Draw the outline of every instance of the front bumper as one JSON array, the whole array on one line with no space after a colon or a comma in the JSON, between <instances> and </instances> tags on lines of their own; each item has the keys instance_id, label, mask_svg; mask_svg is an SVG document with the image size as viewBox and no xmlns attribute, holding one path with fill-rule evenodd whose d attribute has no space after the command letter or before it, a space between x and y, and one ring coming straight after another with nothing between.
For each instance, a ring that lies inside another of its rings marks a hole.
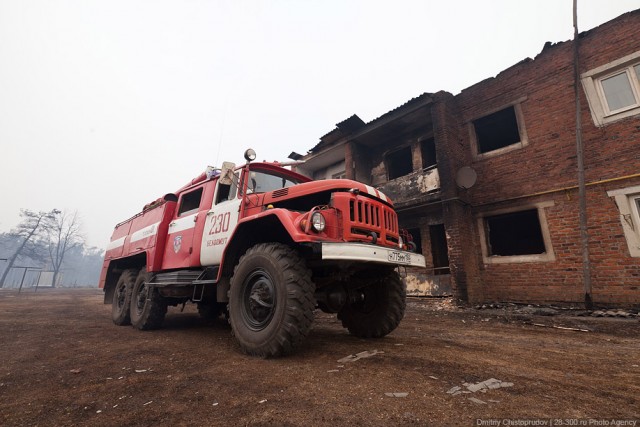
<instances>
[{"instance_id":1,"label":"front bumper","mask_svg":"<svg viewBox=\"0 0 640 427\"><path fill-rule=\"evenodd\" d=\"M321 243L321 254L322 260L331 260L350 261L371 262L380 264L409 266L416 267L426 267L425 258L419 254L392 248L383 247L369 244L355 243Z\"/></svg>"}]
</instances>

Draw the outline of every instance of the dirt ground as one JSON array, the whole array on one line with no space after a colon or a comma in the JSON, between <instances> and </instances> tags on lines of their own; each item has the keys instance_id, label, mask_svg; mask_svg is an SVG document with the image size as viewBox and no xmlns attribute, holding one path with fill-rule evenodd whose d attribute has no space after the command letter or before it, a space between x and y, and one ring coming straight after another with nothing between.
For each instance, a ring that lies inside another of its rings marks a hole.
<instances>
[{"instance_id":1,"label":"dirt ground","mask_svg":"<svg viewBox=\"0 0 640 427\"><path fill-rule=\"evenodd\" d=\"M265 360L241 355L234 342L227 324L202 320L191 305L183 312L171 307L163 330L143 332L111 323L110 306L103 305L101 290L28 290L21 292L0 290L0 425L182 426L249 425L301 426L386 425L614 425L631 425L640 419L640 323L637 318L627 319L523 315L504 310L459 309L442 300L410 299L406 316L398 329L381 340L364 340L351 337L334 317L317 311L315 324L304 346L289 357ZM462 383L473 384L493 378L502 381L503 388L456 394L447 392L456 386L469 391ZM380 353L351 362L337 362L348 355L376 350ZM553 325L589 331L556 329Z\"/></svg>"}]
</instances>

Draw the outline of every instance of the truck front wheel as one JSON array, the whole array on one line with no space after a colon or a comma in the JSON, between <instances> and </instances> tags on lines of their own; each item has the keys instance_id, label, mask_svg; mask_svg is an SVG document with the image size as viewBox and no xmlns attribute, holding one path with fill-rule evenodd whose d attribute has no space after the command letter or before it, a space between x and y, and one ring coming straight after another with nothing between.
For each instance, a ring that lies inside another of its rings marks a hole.
<instances>
[{"instance_id":1,"label":"truck front wheel","mask_svg":"<svg viewBox=\"0 0 640 427\"><path fill-rule=\"evenodd\" d=\"M134 327L141 330L145 330L158 329L163 323L167 310L167 302L158 292L156 288L148 284L152 275L143 269L138 275L134 284L132 293L130 310L131 322Z\"/></svg>"},{"instance_id":2,"label":"truck front wheel","mask_svg":"<svg viewBox=\"0 0 640 427\"><path fill-rule=\"evenodd\" d=\"M338 317L342 322L343 327L347 328L352 335L363 338L377 338L385 336L391 332L397 327L404 316L406 305L406 290L397 272L392 270L382 273L375 278L371 279L371 283L358 289L355 301L347 305L338 313Z\"/></svg>"},{"instance_id":3,"label":"truck front wheel","mask_svg":"<svg viewBox=\"0 0 640 427\"><path fill-rule=\"evenodd\" d=\"M233 333L242 350L247 354L263 357L272 357L288 353L308 335L313 319L315 285L311 280L311 274L304 261L296 251L285 245L277 243L257 244L248 250L240 259L231 279L229 315Z\"/></svg>"},{"instance_id":4,"label":"truck front wheel","mask_svg":"<svg viewBox=\"0 0 640 427\"><path fill-rule=\"evenodd\" d=\"M133 287L138 271L134 269L127 269L122 272L115 286L112 302L112 319L115 324L119 326L128 325L131 323L130 316L130 307L131 295Z\"/></svg>"}]
</instances>

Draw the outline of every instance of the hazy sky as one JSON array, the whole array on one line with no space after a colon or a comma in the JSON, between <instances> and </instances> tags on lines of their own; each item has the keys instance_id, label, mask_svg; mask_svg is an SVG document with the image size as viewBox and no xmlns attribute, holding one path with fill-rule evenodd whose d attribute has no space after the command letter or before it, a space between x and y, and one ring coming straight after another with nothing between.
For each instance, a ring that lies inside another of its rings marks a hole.
<instances>
[{"instance_id":1,"label":"hazy sky","mask_svg":"<svg viewBox=\"0 0 640 427\"><path fill-rule=\"evenodd\" d=\"M355 113L367 122L423 93L444 90L454 93L540 52L545 42L572 39L572 0L385 0L265 0L261 1L119 0L0 0L0 176L2 200L0 204L0 231L7 231L18 222L19 209L48 210L53 208L79 210L88 244L105 248L114 225L139 211L143 205L180 187L211 165L218 166L225 160L241 163L244 149L254 147L260 160L284 160L292 150L303 154L339 122ZM579 30L584 31L640 7L640 0L579 0Z\"/></svg>"}]
</instances>

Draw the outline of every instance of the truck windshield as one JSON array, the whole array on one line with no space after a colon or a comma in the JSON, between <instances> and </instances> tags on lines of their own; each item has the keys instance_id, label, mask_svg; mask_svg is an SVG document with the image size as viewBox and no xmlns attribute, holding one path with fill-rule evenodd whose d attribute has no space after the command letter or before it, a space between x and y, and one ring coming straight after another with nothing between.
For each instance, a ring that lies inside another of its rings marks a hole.
<instances>
[{"instance_id":1,"label":"truck windshield","mask_svg":"<svg viewBox=\"0 0 640 427\"><path fill-rule=\"evenodd\" d=\"M285 177L270 173L255 171L250 171L250 178L248 184L248 193L263 193L292 186L298 184L298 181L290 177Z\"/></svg>"}]
</instances>

